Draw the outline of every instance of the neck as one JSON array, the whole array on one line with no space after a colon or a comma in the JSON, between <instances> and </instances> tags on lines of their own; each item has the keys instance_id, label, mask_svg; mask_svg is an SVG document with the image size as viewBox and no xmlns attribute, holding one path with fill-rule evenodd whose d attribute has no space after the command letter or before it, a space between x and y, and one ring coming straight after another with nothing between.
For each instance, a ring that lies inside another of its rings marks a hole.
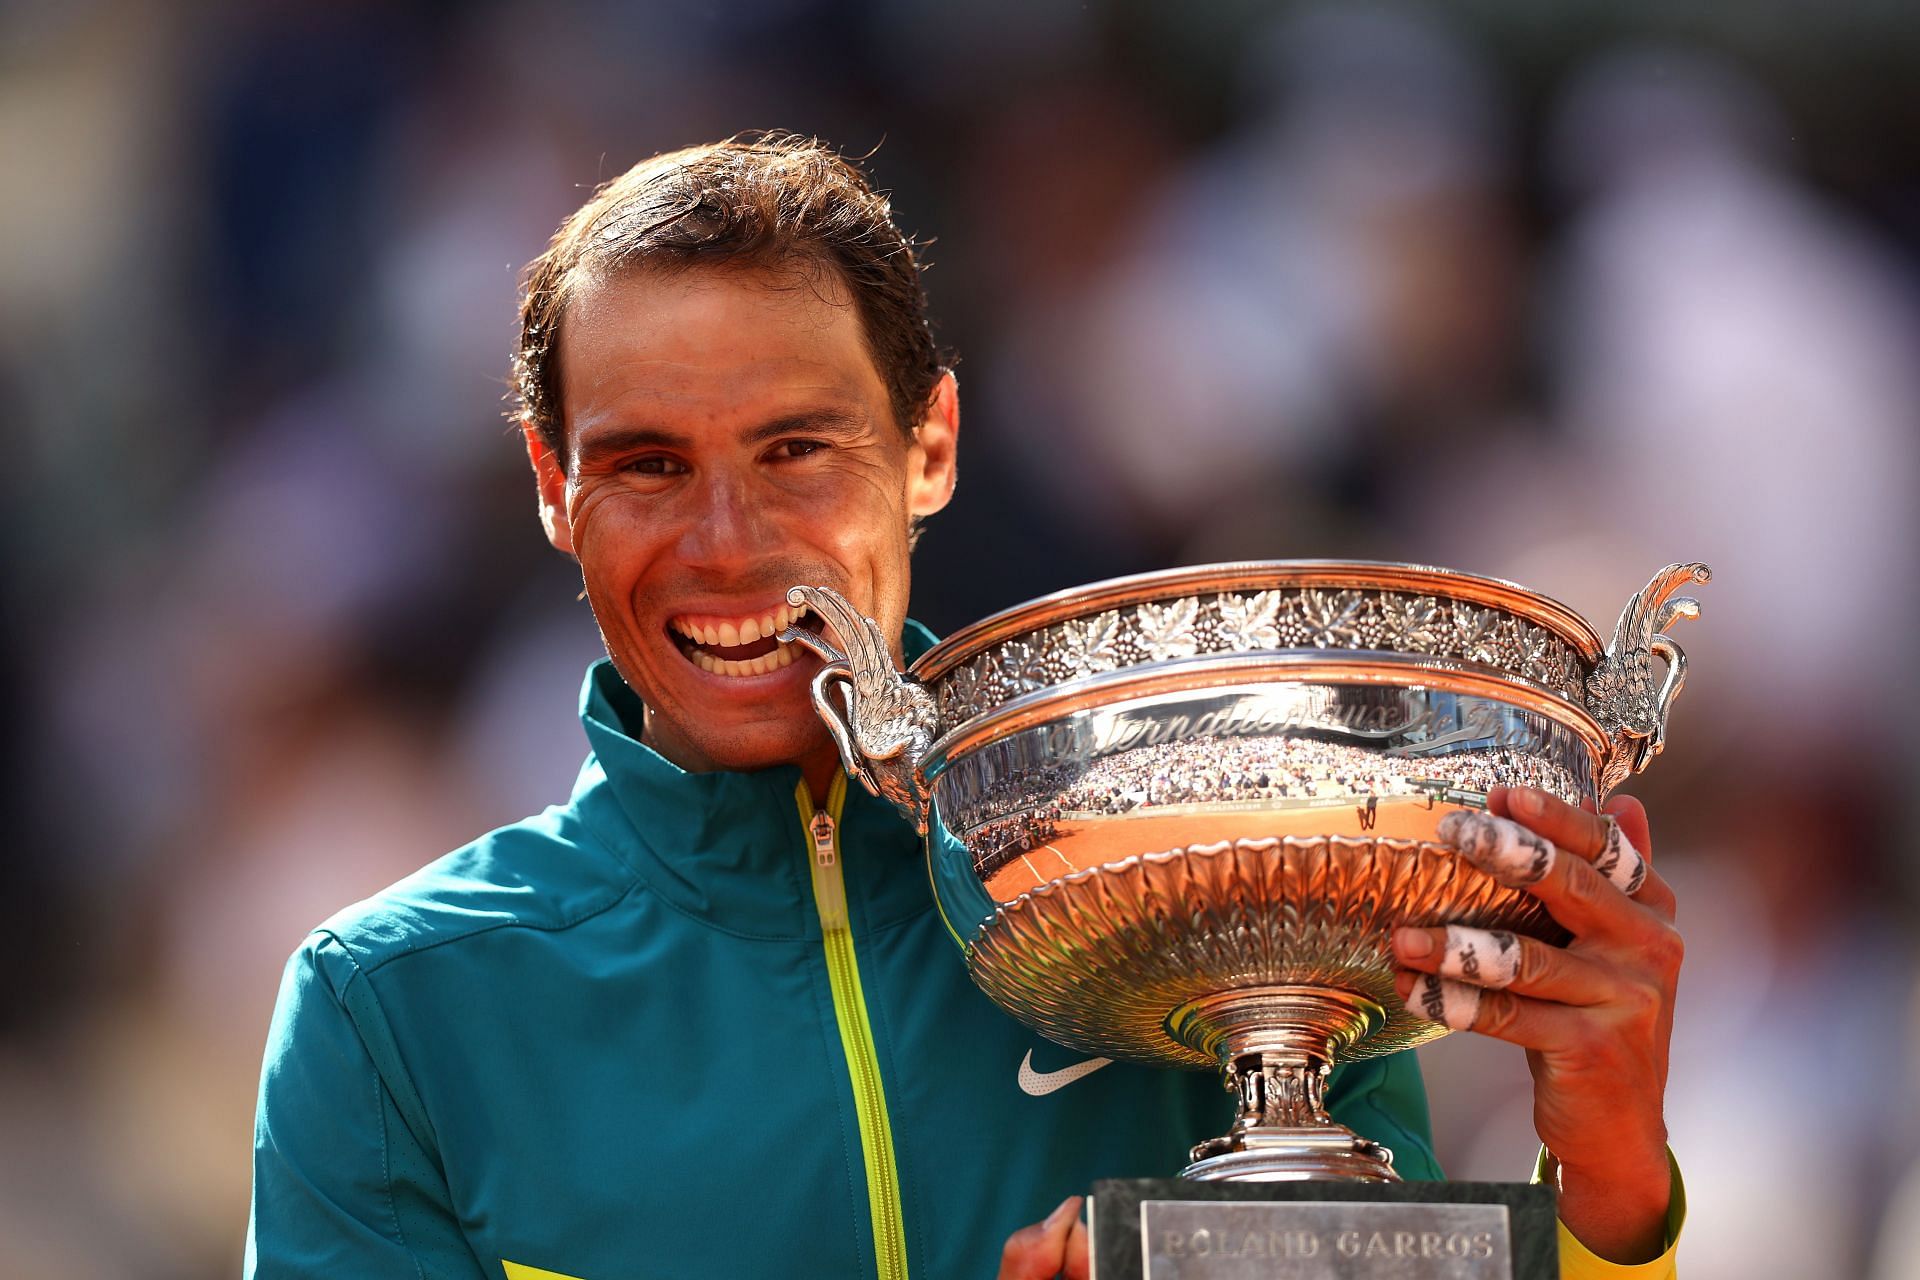
<instances>
[{"instance_id":1,"label":"neck","mask_svg":"<svg viewBox=\"0 0 1920 1280\"><path fill-rule=\"evenodd\" d=\"M837 751L830 746L823 752L816 752L799 762L805 783L816 806L824 806L832 783L841 766Z\"/></svg>"}]
</instances>

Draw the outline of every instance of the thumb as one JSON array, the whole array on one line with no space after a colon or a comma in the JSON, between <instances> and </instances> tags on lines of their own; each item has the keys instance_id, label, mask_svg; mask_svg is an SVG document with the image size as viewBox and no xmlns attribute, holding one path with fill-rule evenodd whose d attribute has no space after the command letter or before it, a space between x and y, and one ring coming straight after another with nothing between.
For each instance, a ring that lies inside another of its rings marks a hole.
<instances>
[{"instance_id":1,"label":"thumb","mask_svg":"<svg viewBox=\"0 0 1920 1280\"><path fill-rule=\"evenodd\" d=\"M1091 1270L1089 1258L1089 1236L1084 1220L1076 1214L1071 1221L1062 1274L1064 1280L1089 1280Z\"/></svg>"},{"instance_id":2,"label":"thumb","mask_svg":"<svg viewBox=\"0 0 1920 1280\"><path fill-rule=\"evenodd\" d=\"M1067 1261L1069 1239L1078 1220L1081 1197L1071 1196L1055 1208L1044 1221L1021 1229L1008 1238L1004 1247L997 1280L1052 1280L1061 1273ZM1083 1242L1081 1257L1085 1259Z\"/></svg>"}]
</instances>

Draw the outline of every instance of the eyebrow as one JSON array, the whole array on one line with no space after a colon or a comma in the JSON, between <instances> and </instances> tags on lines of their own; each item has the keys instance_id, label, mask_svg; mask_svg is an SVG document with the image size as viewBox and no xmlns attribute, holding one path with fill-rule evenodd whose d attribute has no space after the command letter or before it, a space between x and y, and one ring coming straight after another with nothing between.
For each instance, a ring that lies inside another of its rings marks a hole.
<instances>
[{"instance_id":1,"label":"eyebrow","mask_svg":"<svg viewBox=\"0 0 1920 1280\"><path fill-rule=\"evenodd\" d=\"M755 444L798 432L810 432L843 437L856 434L865 429L868 420L862 415L838 409L819 409L784 415L752 427L741 436L742 443ZM603 430L591 430L577 445L578 455L592 457L654 447L684 449L691 446L692 436L662 427L636 425L611 427Z\"/></svg>"}]
</instances>

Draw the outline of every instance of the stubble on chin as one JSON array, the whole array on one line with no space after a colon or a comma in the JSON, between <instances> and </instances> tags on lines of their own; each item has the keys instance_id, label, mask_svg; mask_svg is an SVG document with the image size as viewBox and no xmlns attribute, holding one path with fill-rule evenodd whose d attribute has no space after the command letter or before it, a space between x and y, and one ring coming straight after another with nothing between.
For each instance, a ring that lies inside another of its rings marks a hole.
<instances>
[{"instance_id":1,"label":"stubble on chin","mask_svg":"<svg viewBox=\"0 0 1920 1280\"><path fill-rule=\"evenodd\" d=\"M683 723L656 710L642 695L643 713L641 741L667 759L690 772L751 771L788 764L802 765L823 751L833 751L832 741L809 700L802 702L789 716L736 726L708 720L697 733L689 732Z\"/></svg>"}]
</instances>

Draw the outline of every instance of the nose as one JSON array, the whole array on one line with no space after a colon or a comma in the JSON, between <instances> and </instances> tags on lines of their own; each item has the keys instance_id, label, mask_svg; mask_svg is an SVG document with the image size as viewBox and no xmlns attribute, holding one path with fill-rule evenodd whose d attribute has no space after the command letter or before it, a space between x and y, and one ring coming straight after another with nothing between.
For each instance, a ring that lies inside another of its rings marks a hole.
<instances>
[{"instance_id":1,"label":"nose","mask_svg":"<svg viewBox=\"0 0 1920 1280\"><path fill-rule=\"evenodd\" d=\"M700 478L678 543L682 560L692 566L730 570L758 561L779 548L782 539L771 506L757 497L748 478L730 469L713 468Z\"/></svg>"}]
</instances>

